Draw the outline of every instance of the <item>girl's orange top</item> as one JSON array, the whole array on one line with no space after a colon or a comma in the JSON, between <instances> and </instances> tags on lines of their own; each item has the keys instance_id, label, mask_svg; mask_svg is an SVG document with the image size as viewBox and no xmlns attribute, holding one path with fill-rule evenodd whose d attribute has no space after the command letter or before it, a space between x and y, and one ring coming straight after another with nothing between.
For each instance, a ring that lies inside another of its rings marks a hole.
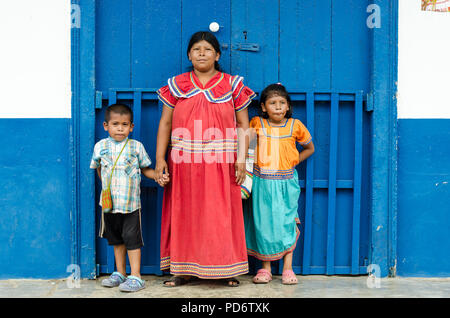
<instances>
[{"instance_id":1,"label":"girl's orange top","mask_svg":"<svg viewBox=\"0 0 450 318\"><path fill-rule=\"evenodd\" d=\"M274 179L282 179L291 178L296 165L299 163L299 153L296 147L296 141L302 145L306 145L310 143L312 139L308 130L300 120L292 118L287 119L284 125L280 126L274 126L270 124L268 120L257 116L250 121L250 128L254 128L257 136L257 142L256 157L254 169L254 174L260 177Z\"/></svg>"}]
</instances>

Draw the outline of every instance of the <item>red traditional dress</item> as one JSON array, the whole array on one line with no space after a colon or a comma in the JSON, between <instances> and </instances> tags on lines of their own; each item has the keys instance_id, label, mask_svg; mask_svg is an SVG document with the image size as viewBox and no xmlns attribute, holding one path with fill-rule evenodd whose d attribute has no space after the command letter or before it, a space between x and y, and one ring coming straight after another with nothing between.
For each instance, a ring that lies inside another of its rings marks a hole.
<instances>
[{"instance_id":1,"label":"red traditional dress","mask_svg":"<svg viewBox=\"0 0 450 318\"><path fill-rule=\"evenodd\" d=\"M247 273L248 267L240 187L235 181L235 164L237 149L237 138L235 113L245 109L255 96L254 92L243 84L243 78L218 72L204 87L193 72L188 72L169 79L167 85L158 90L158 96L165 106L173 109L171 141L168 158L168 164L171 181L164 190L161 236L161 270L170 270L171 274L180 275L191 275L203 278L228 278Z\"/></svg>"}]
</instances>

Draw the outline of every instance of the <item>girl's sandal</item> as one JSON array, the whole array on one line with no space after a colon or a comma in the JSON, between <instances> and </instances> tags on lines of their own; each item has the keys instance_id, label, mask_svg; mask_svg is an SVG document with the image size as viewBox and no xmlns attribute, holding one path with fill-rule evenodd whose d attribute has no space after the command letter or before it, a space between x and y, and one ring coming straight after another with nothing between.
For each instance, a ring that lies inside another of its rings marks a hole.
<instances>
[{"instance_id":1,"label":"girl's sandal","mask_svg":"<svg viewBox=\"0 0 450 318\"><path fill-rule=\"evenodd\" d=\"M272 280L272 276L271 272L265 269L259 269L255 277L253 277L253 283L258 284L265 284L271 281Z\"/></svg>"},{"instance_id":2,"label":"girl's sandal","mask_svg":"<svg viewBox=\"0 0 450 318\"><path fill-rule=\"evenodd\" d=\"M282 274L282 284L289 285L297 284L298 282L298 280L295 274L292 270L284 270Z\"/></svg>"},{"instance_id":3,"label":"girl's sandal","mask_svg":"<svg viewBox=\"0 0 450 318\"><path fill-rule=\"evenodd\" d=\"M192 280L192 278L186 278L182 276L174 276L169 280L167 280L163 282L163 286L166 287L175 287L180 286L186 284Z\"/></svg>"}]
</instances>

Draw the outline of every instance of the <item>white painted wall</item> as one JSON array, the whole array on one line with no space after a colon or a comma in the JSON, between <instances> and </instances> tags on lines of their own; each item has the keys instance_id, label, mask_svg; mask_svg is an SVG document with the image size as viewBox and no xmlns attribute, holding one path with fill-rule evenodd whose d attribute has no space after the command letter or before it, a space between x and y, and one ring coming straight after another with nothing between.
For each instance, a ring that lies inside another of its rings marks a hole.
<instances>
[{"instance_id":1,"label":"white painted wall","mask_svg":"<svg viewBox=\"0 0 450 318\"><path fill-rule=\"evenodd\" d=\"M0 118L69 118L71 114L70 63L70 0L11 0L0 2L0 9ZM426 12L420 10L421 0L399 0L398 118L450 118L450 13Z\"/></svg>"},{"instance_id":2,"label":"white painted wall","mask_svg":"<svg viewBox=\"0 0 450 318\"><path fill-rule=\"evenodd\" d=\"M398 118L450 118L450 13L421 11L421 0L399 0L398 69Z\"/></svg>"},{"instance_id":3,"label":"white painted wall","mask_svg":"<svg viewBox=\"0 0 450 318\"><path fill-rule=\"evenodd\" d=\"M71 5L69 0L11 0L0 2L0 118L71 118L70 45L70 33L71 21L70 17Z\"/></svg>"}]
</instances>

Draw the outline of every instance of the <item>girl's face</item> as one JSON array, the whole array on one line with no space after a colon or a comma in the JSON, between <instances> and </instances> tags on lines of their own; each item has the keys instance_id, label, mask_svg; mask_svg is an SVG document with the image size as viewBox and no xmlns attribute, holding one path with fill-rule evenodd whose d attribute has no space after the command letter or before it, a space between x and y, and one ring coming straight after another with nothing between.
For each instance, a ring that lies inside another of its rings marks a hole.
<instances>
[{"instance_id":1,"label":"girl's face","mask_svg":"<svg viewBox=\"0 0 450 318\"><path fill-rule=\"evenodd\" d=\"M283 97L278 95L273 95L266 99L265 103L261 103L262 110L268 114L270 122L277 124L283 123L286 114L289 109L289 105L287 100Z\"/></svg>"},{"instance_id":2,"label":"girl's face","mask_svg":"<svg viewBox=\"0 0 450 318\"><path fill-rule=\"evenodd\" d=\"M206 72L215 69L215 62L219 60L220 54L216 52L212 45L208 41L203 40L194 44L191 48L188 55L189 59L192 63L195 70L202 72Z\"/></svg>"}]
</instances>

